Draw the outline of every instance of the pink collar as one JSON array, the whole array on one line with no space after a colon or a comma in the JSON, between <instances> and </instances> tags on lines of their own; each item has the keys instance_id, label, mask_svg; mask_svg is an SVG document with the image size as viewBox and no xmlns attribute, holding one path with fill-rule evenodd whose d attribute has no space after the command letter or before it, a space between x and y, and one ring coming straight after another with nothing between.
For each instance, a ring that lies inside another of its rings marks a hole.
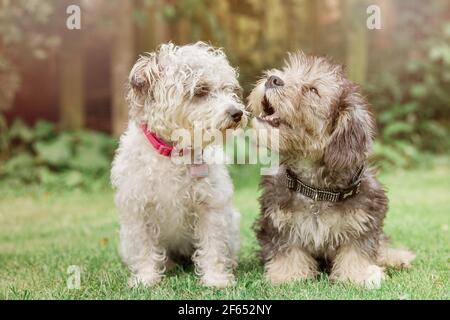
<instances>
[{"instance_id":1,"label":"pink collar","mask_svg":"<svg viewBox=\"0 0 450 320\"><path fill-rule=\"evenodd\" d=\"M170 145L162 139L158 137L156 133L154 132L150 132L146 124L141 124L140 126L145 136L149 142L155 149L158 153L162 155L167 157L171 157L172 152L174 149L174 147ZM180 154L181 156L183 153L181 149Z\"/></svg>"}]
</instances>

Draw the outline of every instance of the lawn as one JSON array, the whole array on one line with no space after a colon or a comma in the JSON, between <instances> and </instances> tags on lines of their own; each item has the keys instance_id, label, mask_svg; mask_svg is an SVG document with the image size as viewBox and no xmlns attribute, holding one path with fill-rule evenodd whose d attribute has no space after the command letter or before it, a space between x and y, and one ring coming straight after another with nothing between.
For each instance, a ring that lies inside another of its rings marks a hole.
<instances>
[{"instance_id":1,"label":"lawn","mask_svg":"<svg viewBox=\"0 0 450 320\"><path fill-rule=\"evenodd\" d=\"M385 225L385 229L396 245L403 245L415 251L418 257L410 270L400 271L388 270L389 277L378 290L366 290L350 285L331 283L325 275L316 280L272 287L264 280L256 252L258 248L251 227L258 212L256 178L253 168L233 170L234 176L240 176L236 184L235 203L242 213L242 248L236 286L225 290L205 288L201 286L191 267L184 269L178 268L170 272L159 285L153 288L129 289L127 285L128 270L121 264L117 251L118 233L117 217L111 191L84 192L79 190L70 191L46 192L36 187L13 189L3 183L0 188L0 299L7 299L449 299L449 235L448 226L450 222L450 166L445 165L430 169L421 169L381 175L381 180L389 190L390 208ZM67 289L68 268L73 265L81 267L81 285L79 289Z\"/></svg>"}]
</instances>

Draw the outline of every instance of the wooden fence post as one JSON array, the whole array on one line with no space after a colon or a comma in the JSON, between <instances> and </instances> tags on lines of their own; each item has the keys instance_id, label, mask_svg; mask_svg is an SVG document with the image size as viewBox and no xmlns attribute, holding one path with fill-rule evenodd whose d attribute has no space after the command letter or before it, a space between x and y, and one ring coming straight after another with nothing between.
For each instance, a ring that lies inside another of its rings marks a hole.
<instances>
[{"instance_id":1,"label":"wooden fence post","mask_svg":"<svg viewBox=\"0 0 450 320\"><path fill-rule=\"evenodd\" d=\"M83 46L83 30L72 30L64 29L62 33L63 41L61 48L60 59L60 71L59 104L60 108L59 113L59 122L62 129L78 129L83 127L85 123L85 107L84 76L84 68L83 57L84 53ZM80 0L70 3L80 5ZM63 6L70 4L66 1Z\"/></svg>"},{"instance_id":2,"label":"wooden fence post","mask_svg":"<svg viewBox=\"0 0 450 320\"><path fill-rule=\"evenodd\" d=\"M364 84L367 78L368 62L368 40L366 20L364 19L366 16L366 10L360 10L355 14L354 7L359 5L361 9L364 4L354 0L346 0L344 3L344 11L345 15L344 18L347 23L346 56L347 73L350 79L360 84Z\"/></svg>"},{"instance_id":3,"label":"wooden fence post","mask_svg":"<svg viewBox=\"0 0 450 320\"><path fill-rule=\"evenodd\" d=\"M117 4L115 19L117 26L113 35L113 39L111 61L111 69L112 73L111 80L112 116L112 131L115 136L119 136L126 128L128 116L128 108L125 99L125 91L127 78L130 70L136 58L135 49L135 32L133 20L133 1L119 1Z\"/></svg>"}]
</instances>

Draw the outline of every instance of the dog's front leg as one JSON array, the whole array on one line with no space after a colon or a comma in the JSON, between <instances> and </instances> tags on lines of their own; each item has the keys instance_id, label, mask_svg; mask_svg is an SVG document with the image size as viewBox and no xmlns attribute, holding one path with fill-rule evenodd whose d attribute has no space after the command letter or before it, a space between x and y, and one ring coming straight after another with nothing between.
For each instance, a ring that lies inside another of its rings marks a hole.
<instances>
[{"instance_id":1,"label":"dog's front leg","mask_svg":"<svg viewBox=\"0 0 450 320\"><path fill-rule=\"evenodd\" d=\"M373 289L379 288L384 277L383 268L377 265L374 258L371 258L369 254L365 251L362 243L350 243L352 244L343 245L338 251L333 264L331 275L331 279L341 281L348 281L356 284L365 286L366 288Z\"/></svg>"},{"instance_id":2,"label":"dog's front leg","mask_svg":"<svg viewBox=\"0 0 450 320\"><path fill-rule=\"evenodd\" d=\"M267 280L274 284L279 284L301 280L306 280L315 277L317 273L317 262L307 251L299 247L293 247L288 250L276 253L273 258L268 261L265 266L265 275Z\"/></svg>"},{"instance_id":3,"label":"dog's front leg","mask_svg":"<svg viewBox=\"0 0 450 320\"><path fill-rule=\"evenodd\" d=\"M230 240L229 223L227 213L222 209L207 209L205 208L198 211L198 220L195 227L196 245L196 250L193 257L197 272L201 277L202 283L206 286L218 287L223 288L234 284L234 277L232 273L232 267L233 261L231 257L231 249L229 245Z\"/></svg>"},{"instance_id":4,"label":"dog's front leg","mask_svg":"<svg viewBox=\"0 0 450 320\"><path fill-rule=\"evenodd\" d=\"M146 220L143 214L126 212L125 214L122 210L121 215L120 240L120 247L119 249L121 257L131 270L132 274L129 280L129 286L134 287L141 285L148 287L157 284L161 280L164 270L164 264L166 257L164 249L159 246L157 236L158 234L157 225Z\"/></svg>"}]
</instances>

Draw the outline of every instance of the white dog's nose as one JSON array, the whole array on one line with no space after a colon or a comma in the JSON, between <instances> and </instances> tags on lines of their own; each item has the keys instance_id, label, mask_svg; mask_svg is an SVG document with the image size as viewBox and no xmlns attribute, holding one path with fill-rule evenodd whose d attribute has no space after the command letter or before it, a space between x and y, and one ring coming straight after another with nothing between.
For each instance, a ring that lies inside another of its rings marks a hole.
<instances>
[{"instance_id":1,"label":"white dog's nose","mask_svg":"<svg viewBox=\"0 0 450 320\"><path fill-rule=\"evenodd\" d=\"M233 120L233 121L237 123L238 122L241 120L243 113L244 112L234 106L227 108L227 112Z\"/></svg>"}]
</instances>

